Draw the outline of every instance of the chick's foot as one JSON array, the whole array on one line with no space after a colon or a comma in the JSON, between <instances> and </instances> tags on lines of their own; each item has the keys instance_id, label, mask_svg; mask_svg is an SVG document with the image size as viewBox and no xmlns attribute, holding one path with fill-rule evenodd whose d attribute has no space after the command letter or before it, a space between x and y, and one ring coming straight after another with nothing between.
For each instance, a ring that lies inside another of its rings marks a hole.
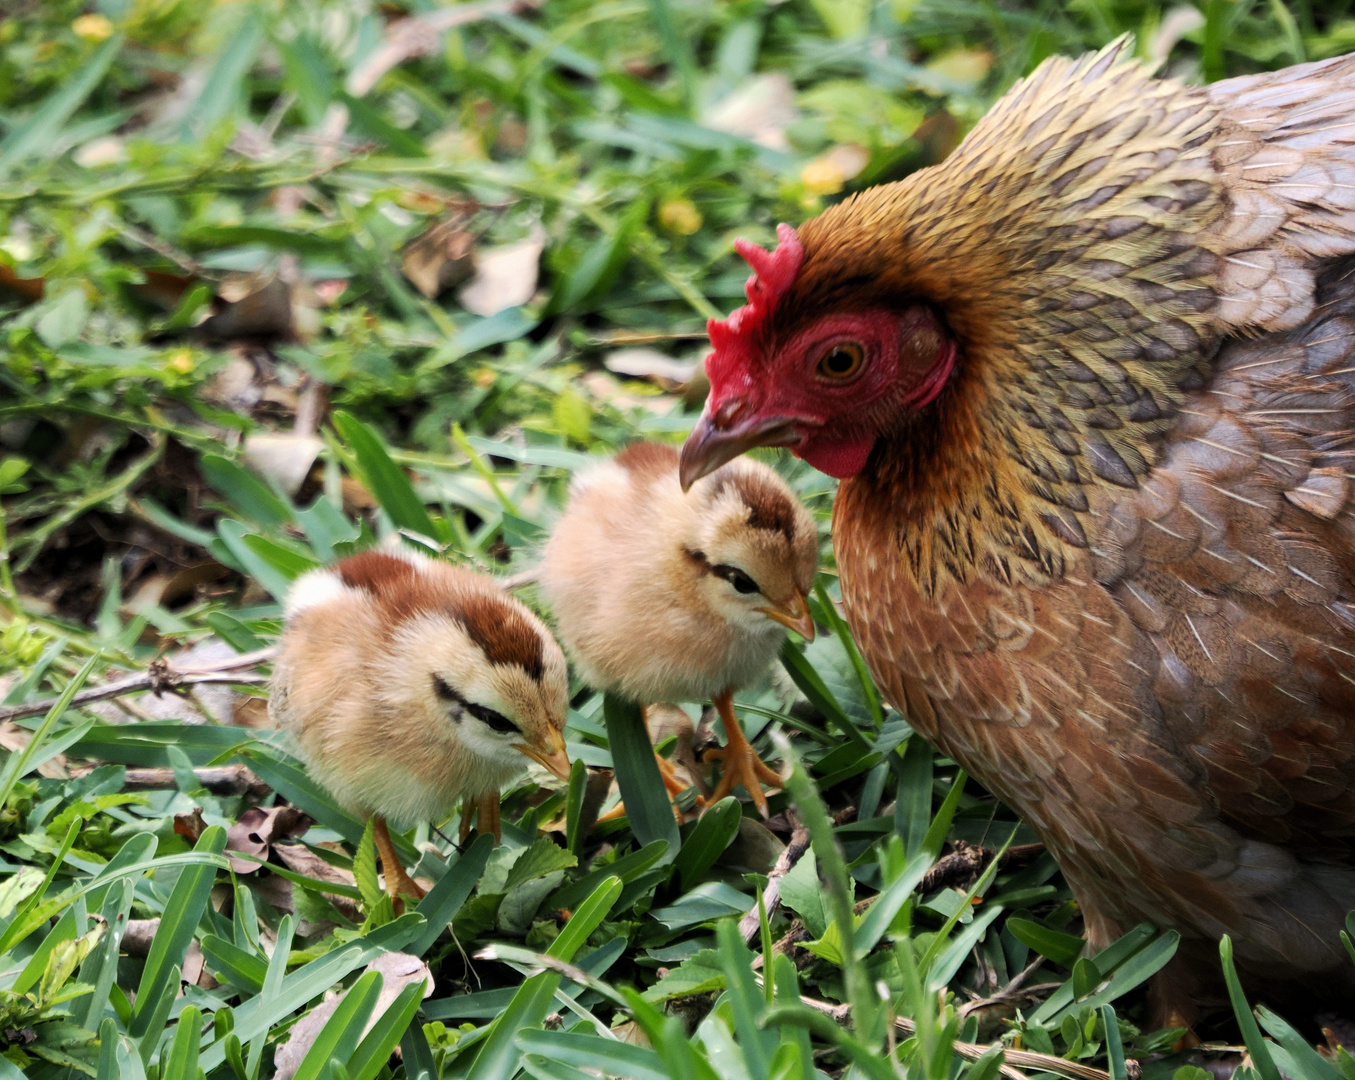
<instances>
[{"instance_id":1,"label":"chick's foot","mask_svg":"<svg viewBox=\"0 0 1355 1080\"><path fill-rule=\"evenodd\" d=\"M713 702L722 719L726 733L726 747L706 752L705 758L722 762L721 779L715 790L705 802L707 806L713 805L732 793L736 785L743 784L762 817L767 819L770 813L763 787L783 788L783 779L763 762L744 735L735 716L731 694L723 694L714 698Z\"/></svg>"},{"instance_id":2,"label":"chick's foot","mask_svg":"<svg viewBox=\"0 0 1355 1080\"><path fill-rule=\"evenodd\" d=\"M676 801L676 797L693 785L684 782L678 775L672 763L656 752L655 756L664 785L669 793L675 818L679 826L684 823L683 813ZM626 815L624 803L618 803L614 808L597 818L597 824L615 820Z\"/></svg>"}]
</instances>

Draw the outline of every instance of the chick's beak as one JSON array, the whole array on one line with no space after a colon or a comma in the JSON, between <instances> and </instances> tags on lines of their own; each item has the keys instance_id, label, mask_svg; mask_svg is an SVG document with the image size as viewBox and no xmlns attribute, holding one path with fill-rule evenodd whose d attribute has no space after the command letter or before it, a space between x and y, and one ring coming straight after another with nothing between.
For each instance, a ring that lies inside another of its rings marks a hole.
<instances>
[{"instance_id":1,"label":"chick's beak","mask_svg":"<svg viewBox=\"0 0 1355 1080\"><path fill-rule=\"evenodd\" d=\"M680 457L679 476L684 492L697 481L739 455L757 446L794 446L801 442L796 419L782 416L757 416L747 400L737 397L728 398L713 412L707 407L683 446Z\"/></svg>"},{"instance_id":2,"label":"chick's beak","mask_svg":"<svg viewBox=\"0 0 1355 1080\"><path fill-rule=\"evenodd\" d=\"M796 632L807 642L812 642L815 637L815 626L804 594L796 591L786 603L756 609L772 620Z\"/></svg>"},{"instance_id":3,"label":"chick's beak","mask_svg":"<svg viewBox=\"0 0 1355 1080\"><path fill-rule=\"evenodd\" d=\"M537 748L524 743L514 744L512 747L540 764L560 780L567 782L570 778L571 763L567 755L562 733L551 727L545 739L546 748Z\"/></svg>"}]
</instances>

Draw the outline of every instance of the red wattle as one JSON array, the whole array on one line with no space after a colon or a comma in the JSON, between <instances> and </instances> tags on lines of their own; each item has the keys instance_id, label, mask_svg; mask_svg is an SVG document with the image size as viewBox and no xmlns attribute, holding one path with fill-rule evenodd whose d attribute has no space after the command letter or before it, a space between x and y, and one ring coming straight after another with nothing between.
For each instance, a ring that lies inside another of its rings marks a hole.
<instances>
[{"instance_id":1,"label":"red wattle","mask_svg":"<svg viewBox=\"0 0 1355 1080\"><path fill-rule=\"evenodd\" d=\"M864 469L875 442L875 436L871 435L863 438L839 440L817 438L792 451L819 471L839 480L854 476Z\"/></svg>"}]
</instances>

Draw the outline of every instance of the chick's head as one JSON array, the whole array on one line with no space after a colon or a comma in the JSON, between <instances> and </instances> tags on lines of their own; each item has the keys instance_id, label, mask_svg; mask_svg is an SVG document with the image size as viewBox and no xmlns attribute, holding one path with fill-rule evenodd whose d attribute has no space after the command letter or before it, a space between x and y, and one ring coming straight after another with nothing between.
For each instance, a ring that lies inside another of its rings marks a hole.
<instances>
[{"instance_id":1,"label":"chick's head","mask_svg":"<svg viewBox=\"0 0 1355 1080\"><path fill-rule=\"evenodd\" d=\"M817 530L812 518L780 477L768 467L746 458L731 462L697 484L688 497L695 502L691 533L683 550L702 569L697 585L705 602L731 624L751 634L770 633L787 626L811 641L815 632L806 601L818 564Z\"/></svg>"}]
</instances>

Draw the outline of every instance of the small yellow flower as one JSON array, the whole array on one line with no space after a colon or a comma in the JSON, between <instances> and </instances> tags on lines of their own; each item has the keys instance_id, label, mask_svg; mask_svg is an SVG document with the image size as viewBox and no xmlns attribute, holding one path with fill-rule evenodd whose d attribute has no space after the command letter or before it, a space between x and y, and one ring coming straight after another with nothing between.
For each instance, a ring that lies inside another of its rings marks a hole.
<instances>
[{"instance_id":1,"label":"small yellow flower","mask_svg":"<svg viewBox=\"0 0 1355 1080\"><path fill-rule=\"evenodd\" d=\"M497 372L490 368L483 367L476 370L472 375L472 379L478 388L485 389L491 387L497 379Z\"/></svg>"},{"instance_id":2,"label":"small yellow flower","mask_svg":"<svg viewBox=\"0 0 1355 1080\"><path fill-rule=\"evenodd\" d=\"M86 14L75 19L71 24L71 28L76 35L87 42L96 43L105 41L114 33L114 27L112 23L106 16L98 14Z\"/></svg>"},{"instance_id":3,"label":"small yellow flower","mask_svg":"<svg viewBox=\"0 0 1355 1080\"><path fill-rule=\"evenodd\" d=\"M684 198L674 198L663 201L658 210L658 219L664 230L683 236L691 235L698 231L703 223L702 215L692 202Z\"/></svg>"},{"instance_id":4,"label":"small yellow flower","mask_svg":"<svg viewBox=\"0 0 1355 1080\"><path fill-rule=\"evenodd\" d=\"M182 374L187 374L192 371L194 364L193 356L191 350L186 348L180 348L171 353L167 361L167 367Z\"/></svg>"},{"instance_id":5,"label":"small yellow flower","mask_svg":"<svg viewBox=\"0 0 1355 1080\"><path fill-rule=\"evenodd\" d=\"M829 195L837 193L843 188L846 178L841 164L826 155L810 162L801 169L800 179L808 191L818 195Z\"/></svg>"}]
</instances>

